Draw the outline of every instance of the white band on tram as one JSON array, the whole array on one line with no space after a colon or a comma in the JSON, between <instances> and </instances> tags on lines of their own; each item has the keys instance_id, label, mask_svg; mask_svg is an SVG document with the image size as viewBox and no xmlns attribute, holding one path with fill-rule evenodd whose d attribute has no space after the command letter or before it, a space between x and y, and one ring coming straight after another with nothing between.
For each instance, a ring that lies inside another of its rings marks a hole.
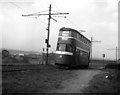
<instances>
[{"instance_id":1,"label":"white band on tram","mask_svg":"<svg viewBox=\"0 0 120 95\"><path fill-rule=\"evenodd\" d=\"M72 55L74 54L70 52L60 51L56 51L56 54L60 54L67 55Z\"/></svg>"}]
</instances>

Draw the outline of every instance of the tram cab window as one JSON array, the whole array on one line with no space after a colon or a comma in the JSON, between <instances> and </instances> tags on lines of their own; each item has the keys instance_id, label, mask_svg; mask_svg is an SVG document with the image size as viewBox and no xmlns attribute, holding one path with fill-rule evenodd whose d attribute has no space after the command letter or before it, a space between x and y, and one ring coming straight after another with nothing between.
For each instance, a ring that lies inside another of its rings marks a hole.
<instances>
[{"instance_id":1,"label":"tram cab window","mask_svg":"<svg viewBox=\"0 0 120 95\"><path fill-rule=\"evenodd\" d=\"M64 31L59 31L59 36L62 36L62 32Z\"/></svg>"},{"instance_id":2,"label":"tram cab window","mask_svg":"<svg viewBox=\"0 0 120 95\"><path fill-rule=\"evenodd\" d=\"M57 47L58 52L59 51L63 51L72 52L73 50L73 49L72 45L68 44L58 44Z\"/></svg>"},{"instance_id":3,"label":"tram cab window","mask_svg":"<svg viewBox=\"0 0 120 95\"><path fill-rule=\"evenodd\" d=\"M57 50L61 51L65 51L65 44L57 44Z\"/></svg>"}]
</instances>

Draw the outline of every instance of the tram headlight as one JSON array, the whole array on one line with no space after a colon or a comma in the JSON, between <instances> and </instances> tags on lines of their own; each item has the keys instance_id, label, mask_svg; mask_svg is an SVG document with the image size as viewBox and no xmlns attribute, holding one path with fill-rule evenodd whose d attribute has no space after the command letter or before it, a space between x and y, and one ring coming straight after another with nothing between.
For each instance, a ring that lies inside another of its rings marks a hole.
<instances>
[{"instance_id":1,"label":"tram headlight","mask_svg":"<svg viewBox=\"0 0 120 95\"><path fill-rule=\"evenodd\" d=\"M58 56L61 58L62 58L62 55Z\"/></svg>"}]
</instances>

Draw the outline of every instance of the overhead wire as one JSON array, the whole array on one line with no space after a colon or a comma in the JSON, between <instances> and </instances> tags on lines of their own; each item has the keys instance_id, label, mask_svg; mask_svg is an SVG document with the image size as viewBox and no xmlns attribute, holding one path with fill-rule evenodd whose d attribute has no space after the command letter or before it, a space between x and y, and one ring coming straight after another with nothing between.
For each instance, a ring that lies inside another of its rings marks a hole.
<instances>
[{"instance_id":1,"label":"overhead wire","mask_svg":"<svg viewBox=\"0 0 120 95\"><path fill-rule=\"evenodd\" d=\"M15 6L19 9L28 14L28 12L13 2L10 2L11 4ZM53 1L51 0L52 4L56 7L58 11L52 10L53 11L57 12L61 12L61 11ZM65 17L63 18L66 18L69 23L74 24L72 25L79 27L67 18ZM34 14L45 12L49 11L47 10L44 11L33 13ZM44 22L40 20L41 23L46 25L47 23ZM31 17L34 18L38 18L36 17ZM62 17L60 16L58 16L58 17ZM30 16L29 18L31 18ZM53 26L52 25L52 27L53 27ZM55 28L55 27L54 26L54 28ZM56 17L57 17L57 16L56 16Z\"/></svg>"},{"instance_id":2,"label":"overhead wire","mask_svg":"<svg viewBox=\"0 0 120 95\"><path fill-rule=\"evenodd\" d=\"M37 13L33 13L31 14L36 14L46 12L50 10L44 10L46 11L35 12Z\"/></svg>"},{"instance_id":3,"label":"overhead wire","mask_svg":"<svg viewBox=\"0 0 120 95\"><path fill-rule=\"evenodd\" d=\"M58 12L62 12L60 10L52 0L50 0L55 7L60 11Z\"/></svg>"},{"instance_id":4,"label":"overhead wire","mask_svg":"<svg viewBox=\"0 0 120 95\"><path fill-rule=\"evenodd\" d=\"M65 19L77 28L80 29L80 27L67 18Z\"/></svg>"},{"instance_id":5,"label":"overhead wire","mask_svg":"<svg viewBox=\"0 0 120 95\"><path fill-rule=\"evenodd\" d=\"M26 13L28 13L28 12L24 10L24 9L17 5L13 2L8 2L11 4L15 6L19 9Z\"/></svg>"},{"instance_id":6,"label":"overhead wire","mask_svg":"<svg viewBox=\"0 0 120 95\"><path fill-rule=\"evenodd\" d=\"M24 12L28 14L29 13L22 8L16 4L12 2L8 2L13 5ZM43 12L47 12L49 10L46 10L44 11L33 13L36 14L38 13L38 14ZM46 25L48 24L44 22L40 20L40 21L42 24ZM52 26L53 27L55 28L52 28L58 31L58 29L56 27Z\"/></svg>"},{"instance_id":7,"label":"overhead wire","mask_svg":"<svg viewBox=\"0 0 120 95\"><path fill-rule=\"evenodd\" d=\"M78 29L80 29L80 27L74 23L72 22L74 21L72 21L66 17L64 18L66 19L68 24L72 24L74 26ZM55 12L61 12L61 11L58 7L53 1L54 0L50 0L55 7L56 7L58 11ZM87 36L89 37L90 40L91 37L87 32ZM60 16L55 16L58 17Z\"/></svg>"},{"instance_id":8,"label":"overhead wire","mask_svg":"<svg viewBox=\"0 0 120 95\"><path fill-rule=\"evenodd\" d=\"M77 28L80 29L80 27L74 23L66 17L65 18L66 20ZM55 7L59 10L60 13L61 11L53 1L54 0L50 0Z\"/></svg>"},{"instance_id":9,"label":"overhead wire","mask_svg":"<svg viewBox=\"0 0 120 95\"><path fill-rule=\"evenodd\" d=\"M13 2L8 2L13 5L24 12L28 14L28 12ZM40 13L48 11L49 10L44 10L46 11L37 12L35 13ZM40 20L41 23L46 25L47 23L44 22ZM32 17L35 18L37 17ZM29 18L31 18L30 16Z\"/></svg>"}]
</instances>

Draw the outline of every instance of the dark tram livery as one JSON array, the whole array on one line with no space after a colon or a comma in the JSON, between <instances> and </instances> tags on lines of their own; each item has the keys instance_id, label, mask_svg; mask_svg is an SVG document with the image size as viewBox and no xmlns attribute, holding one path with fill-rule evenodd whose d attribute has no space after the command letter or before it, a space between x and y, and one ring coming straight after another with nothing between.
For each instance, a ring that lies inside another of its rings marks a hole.
<instances>
[{"instance_id":1,"label":"dark tram livery","mask_svg":"<svg viewBox=\"0 0 120 95\"><path fill-rule=\"evenodd\" d=\"M66 28L64 27L60 29L59 32L57 46L56 53L55 64L59 66L75 67L77 66L82 67L82 66L84 67L88 67L89 65L90 59L90 55L91 41L84 36L76 30L75 30L71 28Z\"/></svg>"}]
</instances>

